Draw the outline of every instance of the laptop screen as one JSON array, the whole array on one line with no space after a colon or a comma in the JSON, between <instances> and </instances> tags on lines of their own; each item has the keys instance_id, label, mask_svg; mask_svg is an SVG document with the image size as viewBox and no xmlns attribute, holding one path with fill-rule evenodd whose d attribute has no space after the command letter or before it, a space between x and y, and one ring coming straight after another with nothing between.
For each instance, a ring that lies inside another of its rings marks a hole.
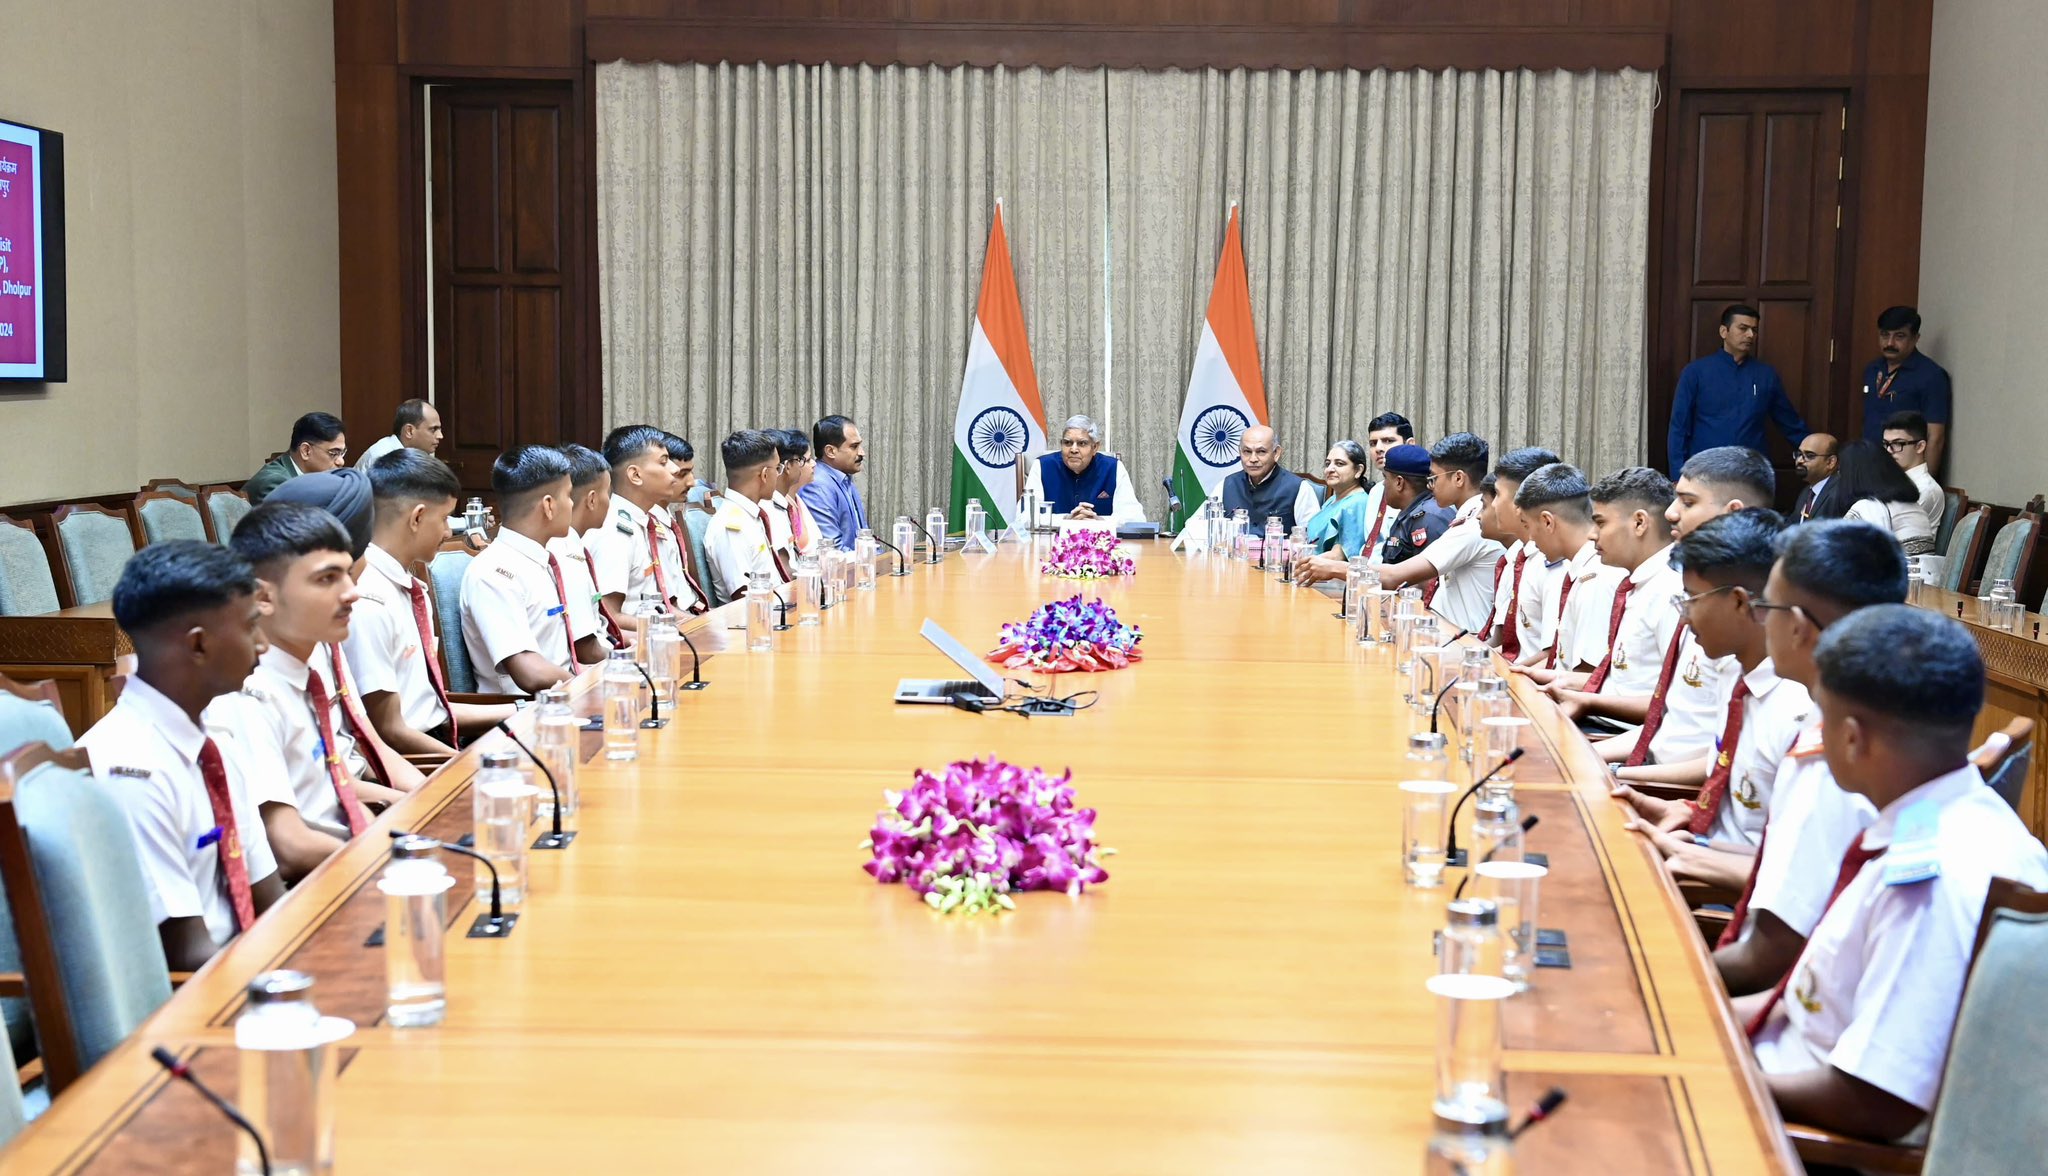
<instances>
[{"instance_id":1,"label":"laptop screen","mask_svg":"<svg viewBox=\"0 0 2048 1176\"><path fill-rule=\"evenodd\" d=\"M976 656L932 619L926 618L920 630L922 636L954 662L963 673L979 682L997 699L1004 698L1006 685L1005 679L982 659Z\"/></svg>"}]
</instances>

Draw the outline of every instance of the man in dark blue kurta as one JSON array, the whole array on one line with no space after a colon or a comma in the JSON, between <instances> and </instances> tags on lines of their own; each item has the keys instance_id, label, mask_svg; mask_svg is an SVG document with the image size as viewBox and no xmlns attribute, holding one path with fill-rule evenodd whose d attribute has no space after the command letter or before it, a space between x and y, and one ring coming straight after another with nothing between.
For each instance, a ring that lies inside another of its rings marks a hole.
<instances>
[{"instance_id":1,"label":"man in dark blue kurta","mask_svg":"<svg viewBox=\"0 0 2048 1176\"><path fill-rule=\"evenodd\" d=\"M1916 350L1922 319L1912 306L1895 306L1883 311L1878 320L1881 355L1865 368L1862 381L1864 438L1883 445L1885 421L1898 412L1918 412L1926 419L1928 435L1925 463L1931 473L1939 468L1951 415L1951 387L1949 375L1940 365Z\"/></svg>"},{"instance_id":2,"label":"man in dark blue kurta","mask_svg":"<svg viewBox=\"0 0 2048 1176\"><path fill-rule=\"evenodd\" d=\"M1668 441L1669 458L1674 475L1693 454L1715 447L1731 445L1766 451L1765 419L1774 421L1789 443L1796 446L1810 431L1788 397L1775 368L1754 357L1759 312L1749 306L1735 305L1724 310L1719 330L1722 348L1687 365L1681 374L1672 411Z\"/></svg>"},{"instance_id":3,"label":"man in dark blue kurta","mask_svg":"<svg viewBox=\"0 0 2048 1176\"><path fill-rule=\"evenodd\" d=\"M1101 428L1093 419L1079 415L1070 418L1062 432L1060 451L1043 455L1031 464L1025 489L1037 491L1054 514L1080 520L1097 519L1116 525L1144 519L1144 510L1128 477L1115 456L1100 452Z\"/></svg>"}]
</instances>

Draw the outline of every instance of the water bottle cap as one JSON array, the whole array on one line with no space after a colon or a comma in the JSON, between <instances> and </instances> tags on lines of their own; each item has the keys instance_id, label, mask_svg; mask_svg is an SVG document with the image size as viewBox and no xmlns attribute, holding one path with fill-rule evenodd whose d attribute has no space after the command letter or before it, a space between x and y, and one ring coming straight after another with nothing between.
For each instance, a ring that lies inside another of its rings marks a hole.
<instances>
[{"instance_id":1,"label":"water bottle cap","mask_svg":"<svg viewBox=\"0 0 2048 1176\"><path fill-rule=\"evenodd\" d=\"M1447 747L1447 735L1440 732L1424 732L1411 734L1409 738L1410 749L1441 751Z\"/></svg>"},{"instance_id":2,"label":"water bottle cap","mask_svg":"<svg viewBox=\"0 0 2048 1176\"><path fill-rule=\"evenodd\" d=\"M314 984L313 978L306 973L289 970L277 970L258 974L247 985L247 995L250 1002L256 1004L307 999Z\"/></svg>"},{"instance_id":3,"label":"water bottle cap","mask_svg":"<svg viewBox=\"0 0 2048 1176\"><path fill-rule=\"evenodd\" d=\"M488 769L496 768L517 769L520 763L521 758L519 754L509 751L486 752L482 757L482 766Z\"/></svg>"},{"instance_id":4,"label":"water bottle cap","mask_svg":"<svg viewBox=\"0 0 2048 1176\"><path fill-rule=\"evenodd\" d=\"M631 665L634 660L634 652L630 649L618 649L611 652L608 659L611 665Z\"/></svg>"},{"instance_id":5,"label":"water bottle cap","mask_svg":"<svg viewBox=\"0 0 2048 1176\"><path fill-rule=\"evenodd\" d=\"M411 860L430 859L439 847L439 843L433 839L415 834L394 839L392 845L392 857L398 860Z\"/></svg>"},{"instance_id":6,"label":"water bottle cap","mask_svg":"<svg viewBox=\"0 0 2048 1176\"><path fill-rule=\"evenodd\" d=\"M1450 928L1483 927L1497 926L1498 912L1496 904L1490 900L1473 898L1453 900L1447 904L1447 921Z\"/></svg>"},{"instance_id":7,"label":"water bottle cap","mask_svg":"<svg viewBox=\"0 0 2048 1176\"><path fill-rule=\"evenodd\" d=\"M564 704L568 703L569 693L565 688L555 687L544 690L542 694L542 702L552 704L557 703Z\"/></svg>"}]
</instances>

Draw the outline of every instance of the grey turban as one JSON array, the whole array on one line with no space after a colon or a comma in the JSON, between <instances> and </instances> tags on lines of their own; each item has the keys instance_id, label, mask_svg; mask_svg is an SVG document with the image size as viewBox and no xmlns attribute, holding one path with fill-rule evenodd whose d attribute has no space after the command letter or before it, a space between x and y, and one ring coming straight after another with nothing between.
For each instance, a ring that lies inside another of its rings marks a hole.
<instances>
[{"instance_id":1,"label":"grey turban","mask_svg":"<svg viewBox=\"0 0 2048 1176\"><path fill-rule=\"evenodd\" d=\"M329 471L302 475L288 479L266 498L266 502L291 502L323 509L340 521L350 537L353 558L361 559L371 541L373 521L372 485L369 477L357 469L347 467Z\"/></svg>"}]
</instances>

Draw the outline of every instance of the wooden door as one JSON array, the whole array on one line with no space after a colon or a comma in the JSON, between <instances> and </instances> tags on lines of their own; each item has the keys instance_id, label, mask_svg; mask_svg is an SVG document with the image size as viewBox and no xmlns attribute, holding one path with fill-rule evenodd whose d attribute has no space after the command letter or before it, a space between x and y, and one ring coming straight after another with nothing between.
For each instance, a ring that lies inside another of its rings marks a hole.
<instances>
[{"instance_id":1,"label":"wooden door","mask_svg":"<svg viewBox=\"0 0 2048 1176\"><path fill-rule=\"evenodd\" d=\"M1661 411L1652 411L1652 452L1663 461L1672 395L1683 365L1720 347L1718 327L1725 306L1743 302L1760 310L1758 354L1779 370L1789 396L1811 428L1840 435L1849 423L1849 405L1843 393L1847 355L1836 338L1841 214L1839 199L1845 142L1844 93L1837 91L1687 91L1681 98L1673 144L1671 237L1666 258L1667 288L1654 389ZM1789 447L1772 428L1770 457L1779 469L1780 500L1788 505L1799 489Z\"/></svg>"},{"instance_id":2,"label":"wooden door","mask_svg":"<svg viewBox=\"0 0 2048 1176\"><path fill-rule=\"evenodd\" d=\"M430 137L434 394L446 430L440 455L454 467L467 490L488 491L492 463L503 450L522 443L558 444L569 438L576 315L570 256L577 240L567 198L573 127L570 87L565 84L525 83L509 85L443 85L432 88Z\"/></svg>"}]
</instances>

